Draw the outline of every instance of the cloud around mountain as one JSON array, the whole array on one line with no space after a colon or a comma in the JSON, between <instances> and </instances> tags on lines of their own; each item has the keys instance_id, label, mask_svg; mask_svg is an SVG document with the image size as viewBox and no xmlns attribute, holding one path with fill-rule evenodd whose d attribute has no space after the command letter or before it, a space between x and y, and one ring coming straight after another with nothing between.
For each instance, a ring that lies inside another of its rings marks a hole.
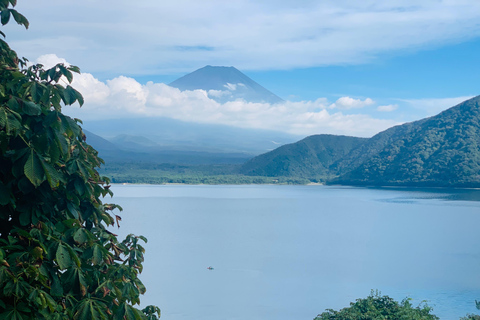
<instances>
[{"instance_id":1,"label":"cloud around mountain","mask_svg":"<svg viewBox=\"0 0 480 320\"><path fill-rule=\"evenodd\" d=\"M244 128L264 129L281 131L294 134L307 135L320 133L341 134L357 136L369 136L399 123L392 120L377 119L365 114L345 114L338 110L364 107L376 104L370 97L363 100L349 97L342 97L333 103L324 98L320 98L314 101L283 101L278 103L256 102L249 102L242 99L237 99L233 101L219 102L213 97L211 90L181 90L162 83L153 83L141 84L132 78L121 76L102 82L89 73L83 73L74 77L73 86L83 94L85 99L85 105L81 108L74 106L65 107L64 111L71 116L86 120L91 120L140 117L166 117L184 121L200 123L220 124ZM67 62L53 54L41 56L37 61L49 67L58 62ZM238 88L239 84L227 84L225 89L230 92Z\"/></svg>"}]
</instances>

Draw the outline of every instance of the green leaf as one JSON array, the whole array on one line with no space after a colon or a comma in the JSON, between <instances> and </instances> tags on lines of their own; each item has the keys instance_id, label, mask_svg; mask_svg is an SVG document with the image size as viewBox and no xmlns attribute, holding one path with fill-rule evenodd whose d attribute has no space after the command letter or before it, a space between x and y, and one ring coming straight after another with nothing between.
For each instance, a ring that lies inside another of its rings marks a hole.
<instances>
[{"instance_id":1,"label":"green leaf","mask_svg":"<svg viewBox=\"0 0 480 320\"><path fill-rule=\"evenodd\" d=\"M43 90L42 86L38 83L34 82L32 82L30 88L29 88L33 101L38 103L41 98L43 94Z\"/></svg>"},{"instance_id":2,"label":"green leaf","mask_svg":"<svg viewBox=\"0 0 480 320\"><path fill-rule=\"evenodd\" d=\"M62 74L66 77L69 83L71 83L73 80L73 74L62 64L57 64L57 66Z\"/></svg>"},{"instance_id":3,"label":"green leaf","mask_svg":"<svg viewBox=\"0 0 480 320\"><path fill-rule=\"evenodd\" d=\"M58 187L60 182L64 180L61 174L52 166L48 163L42 158L41 163L48 181L52 189Z\"/></svg>"},{"instance_id":4,"label":"green leaf","mask_svg":"<svg viewBox=\"0 0 480 320\"><path fill-rule=\"evenodd\" d=\"M78 91L74 89L76 94L76 98L79 103L80 107L83 106L84 102L84 99L80 92L78 92Z\"/></svg>"},{"instance_id":5,"label":"green leaf","mask_svg":"<svg viewBox=\"0 0 480 320\"><path fill-rule=\"evenodd\" d=\"M10 17L10 9L6 9L2 11L0 15L0 20L2 25L6 25L9 21Z\"/></svg>"},{"instance_id":6,"label":"green leaf","mask_svg":"<svg viewBox=\"0 0 480 320\"><path fill-rule=\"evenodd\" d=\"M22 226L25 226L30 225L31 221L31 213L29 212L22 212L19 217L19 221Z\"/></svg>"},{"instance_id":7,"label":"green leaf","mask_svg":"<svg viewBox=\"0 0 480 320\"><path fill-rule=\"evenodd\" d=\"M102 251L98 244L96 244L95 246L94 244L93 251L92 262L94 265L98 265L103 262L103 258Z\"/></svg>"},{"instance_id":8,"label":"green leaf","mask_svg":"<svg viewBox=\"0 0 480 320\"><path fill-rule=\"evenodd\" d=\"M69 66L68 69L69 70L76 73L80 73L80 68L76 66Z\"/></svg>"},{"instance_id":9,"label":"green leaf","mask_svg":"<svg viewBox=\"0 0 480 320\"><path fill-rule=\"evenodd\" d=\"M29 101L24 101L23 104L23 110L27 115L36 116L40 115L41 113L41 107L33 102Z\"/></svg>"},{"instance_id":10,"label":"green leaf","mask_svg":"<svg viewBox=\"0 0 480 320\"><path fill-rule=\"evenodd\" d=\"M67 203L67 207L68 211L72 214L75 219L78 219L79 218L79 214L77 208L72 203L68 202Z\"/></svg>"},{"instance_id":11,"label":"green leaf","mask_svg":"<svg viewBox=\"0 0 480 320\"><path fill-rule=\"evenodd\" d=\"M58 246L56 253L56 260L61 270L67 269L67 268L71 266L72 262L72 260L70 256L70 254L67 249L64 245L60 243Z\"/></svg>"},{"instance_id":12,"label":"green leaf","mask_svg":"<svg viewBox=\"0 0 480 320\"><path fill-rule=\"evenodd\" d=\"M0 319L5 320L24 320L29 318L25 315L25 318L23 318L22 313L21 313L16 309L12 309L14 310L7 311L1 314L0 315Z\"/></svg>"},{"instance_id":13,"label":"green leaf","mask_svg":"<svg viewBox=\"0 0 480 320\"><path fill-rule=\"evenodd\" d=\"M81 245L87 242L88 240L88 236L87 232L89 232L83 228L79 228L74 234L73 237L74 241Z\"/></svg>"},{"instance_id":14,"label":"green leaf","mask_svg":"<svg viewBox=\"0 0 480 320\"><path fill-rule=\"evenodd\" d=\"M25 176L26 176L35 187L38 187L45 179L44 171L40 161L37 154L35 153L33 149L32 149L29 157L25 164L24 169Z\"/></svg>"},{"instance_id":15,"label":"green leaf","mask_svg":"<svg viewBox=\"0 0 480 320\"><path fill-rule=\"evenodd\" d=\"M15 10L14 9L10 9L11 12L16 22L20 25L24 25L27 30L29 26L29 22L26 17L19 13Z\"/></svg>"},{"instance_id":16,"label":"green leaf","mask_svg":"<svg viewBox=\"0 0 480 320\"><path fill-rule=\"evenodd\" d=\"M7 103L8 108L10 108L10 109L15 111L19 111L19 106L18 102L16 98L12 97L12 99L11 97Z\"/></svg>"},{"instance_id":17,"label":"green leaf","mask_svg":"<svg viewBox=\"0 0 480 320\"><path fill-rule=\"evenodd\" d=\"M105 311L107 308L105 304L101 302L90 299L83 299L78 306L78 308L74 316L74 320L85 320L96 319L101 320L109 318Z\"/></svg>"},{"instance_id":18,"label":"green leaf","mask_svg":"<svg viewBox=\"0 0 480 320\"><path fill-rule=\"evenodd\" d=\"M51 286L50 294L53 296L63 296L63 288L59 279L57 278L59 277L54 276L53 278L53 282Z\"/></svg>"},{"instance_id":19,"label":"green leaf","mask_svg":"<svg viewBox=\"0 0 480 320\"><path fill-rule=\"evenodd\" d=\"M72 247L70 245L66 244L65 245L69 253L71 258L73 258L73 260L77 266L78 267L80 268L81 266L81 262L77 255L74 251Z\"/></svg>"}]
</instances>

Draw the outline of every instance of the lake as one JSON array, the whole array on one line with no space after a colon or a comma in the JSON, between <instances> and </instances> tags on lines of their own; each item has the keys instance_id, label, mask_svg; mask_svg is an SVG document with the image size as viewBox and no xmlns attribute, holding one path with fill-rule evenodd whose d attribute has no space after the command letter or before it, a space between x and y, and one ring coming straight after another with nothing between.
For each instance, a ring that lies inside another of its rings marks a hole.
<instances>
[{"instance_id":1,"label":"lake","mask_svg":"<svg viewBox=\"0 0 480 320\"><path fill-rule=\"evenodd\" d=\"M123 207L121 228L115 231L122 238L129 233L147 236L148 241L142 278L148 292L142 298L142 306L156 304L162 309L162 320L231 320L235 319L264 320L311 319L328 308L341 309L356 299L367 297L373 288L398 300L409 296L415 306L425 299L441 319L456 319L469 313L477 313L475 299L480 300L480 190L442 189L356 188L352 187L252 185L244 186L131 185L113 185L114 198L104 201L118 203Z\"/></svg>"}]
</instances>

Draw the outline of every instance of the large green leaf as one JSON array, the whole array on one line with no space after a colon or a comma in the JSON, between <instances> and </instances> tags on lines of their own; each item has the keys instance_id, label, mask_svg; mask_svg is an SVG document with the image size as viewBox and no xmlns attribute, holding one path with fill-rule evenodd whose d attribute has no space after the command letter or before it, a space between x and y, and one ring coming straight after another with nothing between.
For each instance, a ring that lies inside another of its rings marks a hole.
<instances>
[{"instance_id":1,"label":"large green leaf","mask_svg":"<svg viewBox=\"0 0 480 320\"><path fill-rule=\"evenodd\" d=\"M34 152L33 148L29 157L25 164L24 169L25 176L26 176L35 187L38 187L45 179L44 169L43 168L41 162L38 157L38 155Z\"/></svg>"},{"instance_id":2,"label":"large green leaf","mask_svg":"<svg viewBox=\"0 0 480 320\"><path fill-rule=\"evenodd\" d=\"M70 254L68 250L64 245L60 243L58 246L56 253L56 260L61 270L67 269L72 264L72 260L70 256Z\"/></svg>"},{"instance_id":3,"label":"large green leaf","mask_svg":"<svg viewBox=\"0 0 480 320\"><path fill-rule=\"evenodd\" d=\"M103 256L101 248L98 244L95 244L93 248L92 257L92 262L94 265L98 265L102 263L103 261Z\"/></svg>"},{"instance_id":4,"label":"large green leaf","mask_svg":"<svg viewBox=\"0 0 480 320\"><path fill-rule=\"evenodd\" d=\"M1 12L0 17L1 24L4 25L8 23L10 18L10 9L6 9Z\"/></svg>"},{"instance_id":5,"label":"large green leaf","mask_svg":"<svg viewBox=\"0 0 480 320\"><path fill-rule=\"evenodd\" d=\"M23 110L25 113L25 114L33 116L37 116L41 114L41 110L40 106L30 101L24 101L23 104Z\"/></svg>"},{"instance_id":6,"label":"large green leaf","mask_svg":"<svg viewBox=\"0 0 480 320\"><path fill-rule=\"evenodd\" d=\"M26 17L16 11L17 10L12 9L10 10L16 22L20 25L24 25L27 30L29 26L29 22Z\"/></svg>"},{"instance_id":7,"label":"large green leaf","mask_svg":"<svg viewBox=\"0 0 480 320\"><path fill-rule=\"evenodd\" d=\"M90 319L101 320L109 318L106 312L107 307L104 303L91 299L83 299L80 303L76 312L75 311L74 320L92 320Z\"/></svg>"},{"instance_id":8,"label":"large green leaf","mask_svg":"<svg viewBox=\"0 0 480 320\"><path fill-rule=\"evenodd\" d=\"M60 181L64 180L61 173L56 170L56 169L43 159L41 159L41 164L43 168L48 181L51 187L51 188L55 188L59 186Z\"/></svg>"},{"instance_id":9,"label":"large green leaf","mask_svg":"<svg viewBox=\"0 0 480 320\"><path fill-rule=\"evenodd\" d=\"M87 230L83 228L79 228L74 234L73 237L75 242L76 242L80 245L81 245L87 242L89 237L88 236Z\"/></svg>"}]
</instances>

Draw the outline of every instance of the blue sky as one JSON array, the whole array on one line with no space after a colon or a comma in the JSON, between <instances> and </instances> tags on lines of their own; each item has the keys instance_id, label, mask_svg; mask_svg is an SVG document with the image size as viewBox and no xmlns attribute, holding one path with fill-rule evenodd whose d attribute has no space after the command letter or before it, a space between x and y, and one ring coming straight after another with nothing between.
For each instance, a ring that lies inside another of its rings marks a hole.
<instances>
[{"instance_id":1,"label":"blue sky","mask_svg":"<svg viewBox=\"0 0 480 320\"><path fill-rule=\"evenodd\" d=\"M328 133L369 136L393 125L433 115L465 99L479 94L480 67L478 61L480 45L480 2L471 0L380 1L376 0L355 1L351 0L325 1L302 0L292 1L208 0L204 1L184 0L165 2L146 0L132 3L125 1L48 1L22 0L16 8L30 19L31 27L27 32L12 24L3 28L12 47L21 55L46 64L63 61L80 66L84 74L76 79L76 85L86 97L86 105L82 110L66 108L66 112L87 120L117 117L165 116L187 121L224 124L249 128L266 128L301 134ZM288 101L282 106L236 102L223 105L211 101L201 92L178 92L166 86L170 81L208 64L234 66L268 89Z\"/></svg>"}]
</instances>

